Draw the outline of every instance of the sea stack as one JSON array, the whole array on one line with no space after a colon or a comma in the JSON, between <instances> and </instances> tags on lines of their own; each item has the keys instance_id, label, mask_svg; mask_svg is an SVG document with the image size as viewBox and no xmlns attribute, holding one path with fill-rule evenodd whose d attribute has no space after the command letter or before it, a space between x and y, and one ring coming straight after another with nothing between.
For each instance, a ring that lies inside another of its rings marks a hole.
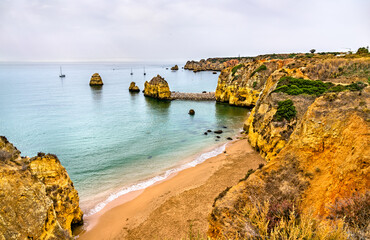
<instances>
[{"instance_id":1,"label":"sea stack","mask_svg":"<svg viewBox=\"0 0 370 240\"><path fill-rule=\"evenodd\" d=\"M179 69L178 66L179 65L176 65L172 67L171 70L177 71Z\"/></svg>"},{"instance_id":2,"label":"sea stack","mask_svg":"<svg viewBox=\"0 0 370 240\"><path fill-rule=\"evenodd\" d=\"M164 100L171 100L171 94L167 81L159 75L155 76L157 77L152 78L149 82L147 81L145 82L144 87L144 96L151 97Z\"/></svg>"},{"instance_id":3,"label":"sea stack","mask_svg":"<svg viewBox=\"0 0 370 240\"><path fill-rule=\"evenodd\" d=\"M98 73L94 73L91 78L89 85L92 86L102 86L103 84L103 83L102 79Z\"/></svg>"},{"instance_id":4,"label":"sea stack","mask_svg":"<svg viewBox=\"0 0 370 240\"><path fill-rule=\"evenodd\" d=\"M129 91L132 92L140 92L140 90L138 86L137 87L135 82L131 82L130 86L129 87Z\"/></svg>"},{"instance_id":5,"label":"sea stack","mask_svg":"<svg viewBox=\"0 0 370 240\"><path fill-rule=\"evenodd\" d=\"M31 158L27 157L21 157L21 152L15 147L4 137L0 135L0 204L1 208L0 215L0 239L72 239L72 226L81 225L83 214L79 206L79 197L77 191L68 175L66 170L55 155L40 153L36 156Z\"/></svg>"}]
</instances>

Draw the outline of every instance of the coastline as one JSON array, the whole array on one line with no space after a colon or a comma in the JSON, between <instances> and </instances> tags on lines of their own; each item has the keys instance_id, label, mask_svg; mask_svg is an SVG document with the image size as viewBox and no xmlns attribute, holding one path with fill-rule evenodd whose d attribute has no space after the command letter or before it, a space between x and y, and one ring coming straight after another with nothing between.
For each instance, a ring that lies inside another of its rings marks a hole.
<instances>
[{"instance_id":1,"label":"coastline","mask_svg":"<svg viewBox=\"0 0 370 240\"><path fill-rule=\"evenodd\" d=\"M191 224L194 231L204 234L208 226L207 217L210 212L214 198L226 188L235 184L244 176L250 168L257 168L260 163L265 163L261 156L250 147L247 139L240 139L228 143L226 147L226 153L222 152L215 156L209 158L194 166L190 166L172 174L162 180L155 183L147 188L125 194L108 203L103 210L86 218L87 224L82 232L78 235L78 239L110 239L118 237L120 239L136 239L152 237L163 238L180 238L185 236ZM178 206L176 199L182 203Z\"/></svg>"}]
</instances>

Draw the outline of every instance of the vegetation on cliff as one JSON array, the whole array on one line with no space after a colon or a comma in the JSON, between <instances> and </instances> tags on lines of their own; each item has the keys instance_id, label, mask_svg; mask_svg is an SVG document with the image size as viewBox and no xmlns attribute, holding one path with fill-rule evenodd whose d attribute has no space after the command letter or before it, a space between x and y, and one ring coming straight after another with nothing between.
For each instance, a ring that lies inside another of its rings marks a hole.
<instances>
[{"instance_id":1,"label":"vegetation on cliff","mask_svg":"<svg viewBox=\"0 0 370 240\"><path fill-rule=\"evenodd\" d=\"M370 168L368 143L370 130L369 121L370 88L366 82L370 76L370 58L366 56L351 58L345 56L340 58L323 54L314 54L310 57L302 57L284 61L268 60L245 64L234 74L240 78L232 78L232 68L225 69L220 75L216 95L220 101L229 101L243 89L253 87L257 75L261 77L257 83L258 98L250 105L254 106L244 128L251 144L258 151L269 161L267 165L242 179L237 185L224 192L215 202L209 221L209 236L213 239L249 238L254 239L364 239L369 238L369 222L370 206L369 202ZM267 69L251 75L261 64L266 65ZM234 105L245 106L241 102L233 101Z\"/></svg>"}]
</instances>

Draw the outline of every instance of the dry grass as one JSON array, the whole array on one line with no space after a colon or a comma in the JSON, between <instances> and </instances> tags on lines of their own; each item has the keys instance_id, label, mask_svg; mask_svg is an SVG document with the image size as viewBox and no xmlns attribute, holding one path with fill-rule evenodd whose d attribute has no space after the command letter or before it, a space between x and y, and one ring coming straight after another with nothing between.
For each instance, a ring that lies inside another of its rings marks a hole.
<instances>
[{"instance_id":1,"label":"dry grass","mask_svg":"<svg viewBox=\"0 0 370 240\"><path fill-rule=\"evenodd\" d=\"M245 219L238 219L246 224L251 224L256 230L256 236L251 239L264 239L279 240L314 239L312 240L348 239L347 229L345 227L343 221L338 221L337 226L333 226L328 223L317 221L311 214L305 215L299 215L294 208L290 212L288 217L284 217L271 229L269 229L269 215L270 205L268 201L263 204L247 205L244 211Z\"/></svg>"}]
</instances>

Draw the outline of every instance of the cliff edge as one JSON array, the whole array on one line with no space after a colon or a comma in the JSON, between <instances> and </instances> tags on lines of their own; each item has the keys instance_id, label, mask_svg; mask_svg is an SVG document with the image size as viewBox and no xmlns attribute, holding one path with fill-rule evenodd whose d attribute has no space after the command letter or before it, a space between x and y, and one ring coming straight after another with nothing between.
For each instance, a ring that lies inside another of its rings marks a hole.
<instances>
[{"instance_id":1,"label":"cliff edge","mask_svg":"<svg viewBox=\"0 0 370 240\"><path fill-rule=\"evenodd\" d=\"M69 177L66 170L55 155L39 153L38 156L31 158L19 156L21 153L4 137L0 137L0 239L72 239L72 230L73 226L82 224L83 213L79 207L79 199L78 194Z\"/></svg>"}]
</instances>

